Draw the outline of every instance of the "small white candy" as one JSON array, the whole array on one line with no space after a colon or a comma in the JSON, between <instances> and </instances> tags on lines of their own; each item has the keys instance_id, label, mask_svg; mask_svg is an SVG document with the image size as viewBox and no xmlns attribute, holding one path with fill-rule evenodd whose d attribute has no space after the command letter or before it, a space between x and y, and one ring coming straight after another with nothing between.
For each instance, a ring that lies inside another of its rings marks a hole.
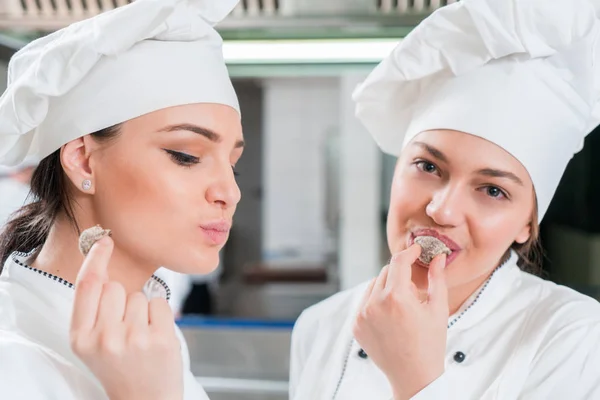
<instances>
[{"instance_id":1,"label":"small white candy","mask_svg":"<svg viewBox=\"0 0 600 400\"><path fill-rule=\"evenodd\" d=\"M444 253L449 256L452 252L443 242L436 238L431 236L420 236L415 238L414 242L420 245L422 249L419 259L422 262L426 264L430 264L433 259L438 255Z\"/></svg>"},{"instance_id":2,"label":"small white candy","mask_svg":"<svg viewBox=\"0 0 600 400\"><path fill-rule=\"evenodd\" d=\"M87 229L82 232L79 238L79 249L84 256L87 256L92 247L95 242L101 239L106 236L110 236L112 231L103 229L100 225L97 225L88 229Z\"/></svg>"}]
</instances>

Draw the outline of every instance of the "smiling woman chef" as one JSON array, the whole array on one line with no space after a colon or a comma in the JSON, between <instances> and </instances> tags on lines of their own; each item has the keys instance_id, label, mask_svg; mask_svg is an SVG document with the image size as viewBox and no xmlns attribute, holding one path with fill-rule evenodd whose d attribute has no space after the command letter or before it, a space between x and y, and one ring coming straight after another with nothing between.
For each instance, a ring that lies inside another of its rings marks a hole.
<instances>
[{"instance_id":1,"label":"smiling woman chef","mask_svg":"<svg viewBox=\"0 0 600 400\"><path fill-rule=\"evenodd\" d=\"M522 271L517 264L527 266L538 239L538 227L570 158L579 150L586 135L600 122L600 27L593 1L502 0L465 0L435 12L402 41L356 91L357 114L383 150L399 157L393 181L387 229L389 247L395 256L373 281L336 295L303 312L293 332L290 397L295 400L346 399L388 400L423 399L600 399L600 305L595 300ZM431 244L440 255L430 261Z\"/></svg>"}]
</instances>

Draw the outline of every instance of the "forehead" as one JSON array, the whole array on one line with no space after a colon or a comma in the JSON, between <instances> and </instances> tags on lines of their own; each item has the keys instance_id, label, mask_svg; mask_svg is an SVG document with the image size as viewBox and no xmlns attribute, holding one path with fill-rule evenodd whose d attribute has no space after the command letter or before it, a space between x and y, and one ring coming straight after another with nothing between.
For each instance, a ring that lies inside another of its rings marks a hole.
<instances>
[{"instance_id":1,"label":"forehead","mask_svg":"<svg viewBox=\"0 0 600 400\"><path fill-rule=\"evenodd\" d=\"M132 128L136 131L156 131L172 125L187 124L199 126L212 131L222 136L225 141L230 140L242 140L242 127L239 113L232 107L220 104L208 103L199 103L166 108L149 113L126 122L124 128Z\"/></svg>"},{"instance_id":2,"label":"forehead","mask_svg":"<svg viewBox=\"0 0 600 400\"><path fill-rule=\"evenodd\" d=\"M432 130L423 132L415 136L404 149L403 153L413 153L417 151L421 152L430 153L428 148L436 150L442 155L446 162L454 167L459 167L471 170L491 169L511 172L525 180L530 180L529 174L521 162L500 146L492 142L472 134L450 130Z\"/></svg>"},{"instance_id":3,"label":"forehead","mask_svg":"<svg viewBox=\"0 0 600 400\"><path fill-rule=\"evenodd\" d=\"M423 148L427 145L440 151L450 160L461 161L483 159L490 159L490 162L496 161L506 165L510 165L515 163L520 164L518 160L505 150L494 143L477 136L462 132L450 130L430 130L418 134L409 142L405 149Z\"/></svg>"}]
</instances>

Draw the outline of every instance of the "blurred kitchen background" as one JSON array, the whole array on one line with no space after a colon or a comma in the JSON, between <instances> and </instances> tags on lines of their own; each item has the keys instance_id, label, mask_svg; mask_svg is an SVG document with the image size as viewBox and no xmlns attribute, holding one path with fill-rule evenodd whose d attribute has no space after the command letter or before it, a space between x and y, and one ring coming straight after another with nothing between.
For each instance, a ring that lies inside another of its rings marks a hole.
<instances>
[{"instance_id":1,"label":"blurred kitchen background","mask_svg":"<svg viewBox=\"0 0 600 400\"><path fill-rule=\"evenodd\" d=\"M354 116L351 92L373 67L424 17L452 0L244 0L219 28L225 40L224 53L240 99L247 148L237 168L241 174L238 180L243 195L219 269L208 277L184 277L160 271L174 290L174 308L179 314L179 323L189 341L193 370L214 400L286 399L287 391L290 331L301 310L343 289L349 288L374 276L389 257L385 239L385 222L394 158L382 154ZM570 286L593 297L600 298L600 181L595 174L600 171L600 135L590 134L585 149L572 160L542 226L545 277ZM83 18L126 4L129 0L0 0L0 83L5 84L7 62L17 49L35 38ZM17 171L0 170L0 218L15 199L15 178L23 185L31 171L30 164Z\"/></svg>"}]
</instances>

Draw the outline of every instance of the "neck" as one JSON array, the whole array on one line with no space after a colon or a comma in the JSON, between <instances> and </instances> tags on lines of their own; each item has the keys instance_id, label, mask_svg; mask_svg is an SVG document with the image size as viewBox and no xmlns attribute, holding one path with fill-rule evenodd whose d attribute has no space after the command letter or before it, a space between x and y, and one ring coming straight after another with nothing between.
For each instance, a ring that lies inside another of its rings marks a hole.
<instances>
[{"instance_id":1,"label":"neck","mask_svg":"<svg viewBox=\"0 0 600 400\"><path fill-rule=\"evenodd\" d=\"M448 289L448 316L455 314L461 307L483 284L490 276L494 270L492 270L461 285L450 287ZM427 270L419 266L414 266L412 275L413 283L418 287L419 296L421 301L426 301L428 293L427 294L428 281Z\"/></svg>"},{"instance_id":2,"label":"neck","mask_svg":"<svg viewBox=\"0 0 600 400\"><path fill-rule=\"evenodd\" d=\"M448 294L449 316L455 314L469 298L471 296L477 291L494 272L498 268L507 262L511 256L511 251L509 248L501 258L496 267L473 279L461 285L448 288ZM413 275L412 273L413 282L419 290L420 297L422 301L427 300L427 294L428 278L426 270L420 267L413 267Z\"/></svg>"},{"instance_id":3,"label":"neck","mask_svg":"<svg viewBox=\"0 0 600 400\"><path fill-rule=\"evenodd\" d=\"M45 243L39 251L31 267L44 271L60 277L74 284L84 259L78 248L79 235L73 225L67 220L66 216L59 216L56 220ZM108 270L109 280L121 283L128 293L140 292L157 268L139 261L126 253L115 244ZM96 225L96 222L91 221L78 221L82 229Z\"/></svg>"},{"instance_id":4,"label":"neck","mask_svg":"<svg viewBox=\"0 0 600 400\"><path fill-rule=\"evenodd\" d=\"M492 271L489 272L489 273L479 277L476 279L458 287L449 290L449 315L455 315L458 311L465 303L484 283L491 275Z\"/></svg>"}]
</instances>

